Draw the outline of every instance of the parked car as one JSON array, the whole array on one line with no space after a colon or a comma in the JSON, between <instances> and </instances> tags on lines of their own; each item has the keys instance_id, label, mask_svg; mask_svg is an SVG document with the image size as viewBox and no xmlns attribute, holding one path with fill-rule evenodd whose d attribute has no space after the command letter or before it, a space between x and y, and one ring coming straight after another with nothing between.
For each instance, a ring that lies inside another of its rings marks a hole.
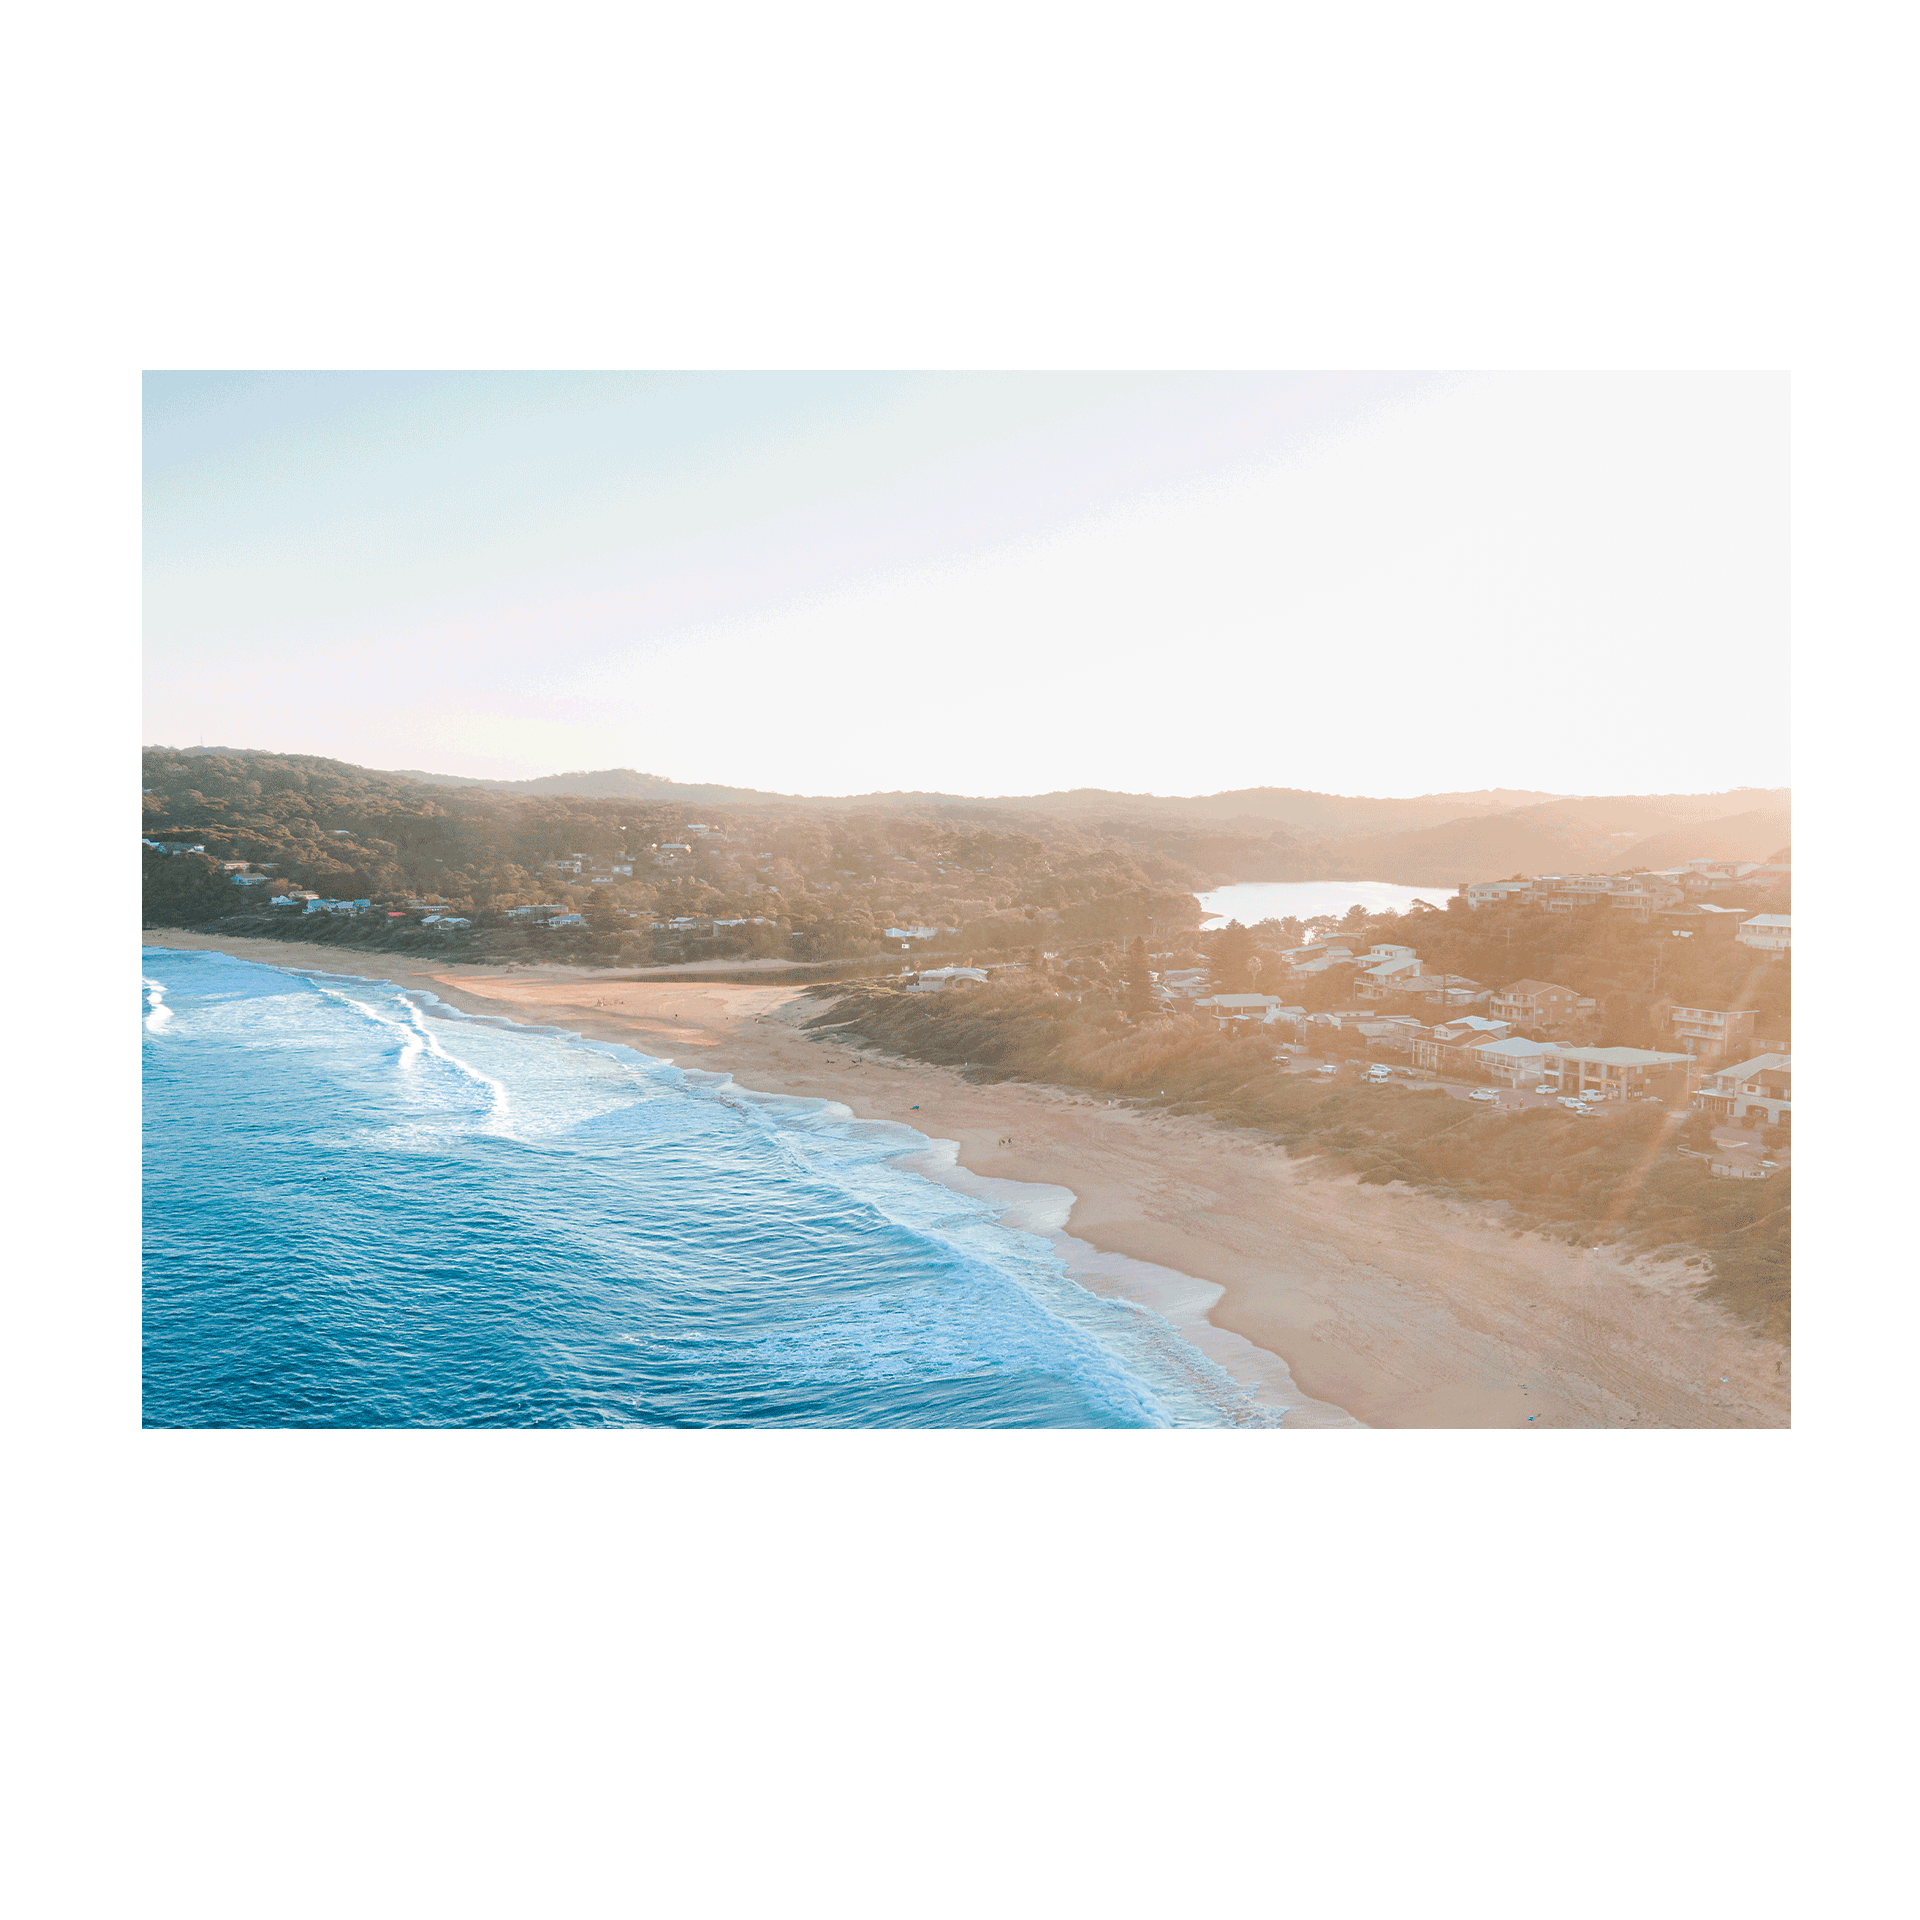
<instances>
[{"instance_id":1,"label":"parked car","mask_svg":"<svg viewBox=\"0 0 1920 1920\"><path fill-rule=\"evenodd\" d=\"M1562 1106L1569 1109L1579 1108L1584 1109L1586 1103L1577 1097L1562 1096L1559 1101Z\"/></svg>"},{"instance_id":2,"label":"parked car","mask_svg":"<svg viewBox=\"0 0 1920 1920\"><path fill-rule=\"evenodd\" d=\"M1584 1117L1594 1117L1595 1109L1582 1102L1576 1101L1566 1101L1562 1103L1572 1114Z\"/></svg>"},{"instance_id":3,"label":"parked car","mask_svg":"<svg viewBox=\"0 0 1920 1920\"><path fill-rule=\"evenodd\" d=\"M1489 1089L1480 1089L1471 1093L1470 1098L1475 1101L1496 1101L1500 1098L1496 1091Z\"/></svg>"},{"instance_id":4,"label":"parked car","mask_svg":"<svg viewBox=\"0 0 1920 1920\"><path fill-rule=\"evenodd\" d=\"M1557 1091L1555 1086L1548 1084L1542 1084L1532 1090L1536 1095L1547 1096L1554 1095Z\"/></svg>"},{"instance_id":5,"label":"parked car","mask_svg":"<svg viewBox=\"0 0 1920 1920\"><path fill-rule=\"evenodd\" d=\"M1338 1069L1336 1064L1329 1063L1317 1067L1316 1072L1323 1075L1330 1075L1336 1073Z\"/></svg>"}]
</instances>

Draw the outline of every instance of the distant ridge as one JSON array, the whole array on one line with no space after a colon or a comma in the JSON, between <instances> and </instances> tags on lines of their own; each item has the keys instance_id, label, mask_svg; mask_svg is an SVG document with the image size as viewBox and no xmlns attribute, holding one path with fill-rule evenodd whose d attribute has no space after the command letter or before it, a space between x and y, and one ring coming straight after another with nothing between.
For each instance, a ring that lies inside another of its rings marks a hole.
<instances>
[{"instance_id":1,"label":"distant ridge","mask_svg":"<svg viewBox=\"0 0 1920 1920\"><path fill-rule=\"evenodd\" d=\"M931 807L1137 819L1146 817L1266 830L1281 826L1309 839L1365 839L1379 878L1418 871L1417 884L1429 884L1434 873L1507 871L1603 857L1611 871L1631 855L1633 864L1654 865L1669 857L1756 857L1748 854L1673 856L1663 850L1669 835L1694 845L1697 824L1750 814L1741 829L1712 836L1715 846L1746 847L1756 833L1774 847L1786 832L1788 790L1739 789L1717 794L1594 797L1499 789L1393 798L1336 795L1278 787L1241 789L1200 796L1166 796L1078 788L1023 796L977 796L930 790L896 790L837 796L799 795L721 785L684 783L628 768L570 772L517 782L393 769L393 776L428 784L481 788L502 793L597 799L640 798L717 805L807 805L838 808Z\"/></svg>"},{"instance_id":2,"label":"distant ridge","mask_svg":"<svg viewBox=\"0 0 1920 1920\"><path fill-rule=\"evenodd\" d=\"M1350 833L1484 815L1555 799L1552 794L1500 789L1399 799L1332 795L1274 787L1237 790L1202 796L1165 796L1098 789L1057 790L1039 795L977 796L934 790L888 790L849 795L804 795L710 784L687 784L627 767L509 780L440 774L418 769L393 769L390 776L428 784L569 797L674 799L739 805L768 804L852 807L916 805L1004 808L1023 812L1161 814L1226 822L1231 820L1274 822L1313 832Z\"/></svg>"},{"instance_id":3,"label":"distant ridge","mask_svg":"<svg viewBox=\"0 0 1920 1920\"><path fill-rule=\"evenodd\" d=\"M1245 880L1370 879L1430 887L1536 872L1615 873L1674 865L1689 859L1768 859L1791 843L1790 789L1743 788L1715 794L1564 796L1500 789L1399 798L1332 795L1271 786L1183 798L1082 788L1037 795L981 797L922 790L808 797L714 784L684 783L629 768L576 771L519 781L368 768L315 756L204 746L147 750L184 757L278 763L277 769L346 786L431 787L531 801L641 802L701 813L757 808L924 815L998 832L1036 829L1049 819L1093 834L1156 844L1192 867Z\"/></svg>"}]
</instances>

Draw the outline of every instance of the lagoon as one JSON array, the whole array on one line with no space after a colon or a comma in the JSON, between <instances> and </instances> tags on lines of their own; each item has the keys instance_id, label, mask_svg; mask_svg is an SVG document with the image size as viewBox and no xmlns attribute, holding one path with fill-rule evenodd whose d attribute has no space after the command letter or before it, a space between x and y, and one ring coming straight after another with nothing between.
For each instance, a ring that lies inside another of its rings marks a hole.
<instances>
[{"instance_id":1,"label":"lagoon","mask_svg":"<svg viewBox=\"0 0 1920 1920\"><path fill-rule=\"evenodd\" d=\"M1444 908L1452 890L1447 887L1415 887L1375 881L1320 880L1309 882L1259 882L1234 884L1196 895L1207 918L1206 926L1218 926L1235 919L1250 927L1263 920L1293 917L1303 920L1329 915L1340 916L1357 904L1372 912L1405 912L1416 898L1436 908Z\"/></svg>"}]
</instances>

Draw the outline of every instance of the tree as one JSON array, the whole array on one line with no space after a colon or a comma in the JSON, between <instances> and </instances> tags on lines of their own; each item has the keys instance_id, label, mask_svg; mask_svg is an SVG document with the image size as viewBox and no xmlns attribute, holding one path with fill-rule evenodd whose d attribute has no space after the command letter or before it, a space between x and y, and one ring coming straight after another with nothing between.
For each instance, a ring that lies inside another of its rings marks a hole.
<instances>
[{"instance_id":1,"label":"tree","mask_svg":"<svg viewBox=\"0 0 1920 1920\"><path fill-rule=\"evenodd\" d=\"M1254 955L1252 933L1236 919L1211 937L1211 980L1216 992L1240 993L1249 991L1248 963Z\"/></svg>"}]
</instances>

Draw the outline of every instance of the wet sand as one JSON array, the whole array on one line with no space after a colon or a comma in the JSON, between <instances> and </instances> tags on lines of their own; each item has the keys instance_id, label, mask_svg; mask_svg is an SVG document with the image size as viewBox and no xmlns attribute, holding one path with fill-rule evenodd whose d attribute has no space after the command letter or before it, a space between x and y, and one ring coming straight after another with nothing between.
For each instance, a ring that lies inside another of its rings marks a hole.
<instances>
[{"instance_id":1,"label":"wet sand","mask_svg":"<svg viewBox=\"0 0 1920 1920\"><path fill-rule=\"evenodd\" d=\"M235 940L152 929L147 945L213 949L273 965L360 974L430 991L462 1010L551 1024L711 1071L731 1072L750 1089L837 1100L861 1118L901 1121L953 1146L954 1180L1035 1182L1072 1192L1063 1223L1041 1202L993 1188L989 1198L1034 1209L1039 1230L1064 1231L1108 1258L1075 1261L1081 1284L1143 1300L1268 1401L1292 1405L1287 1426L1359 1423L1387 1427L1712 1427L1788 1425L1787 1352L1698 1296L1694 1270L1514 1233L1492 1211L1397 1187L1371 1187L1208 1120L1138 1110L1060 1089L1009 1082L975 1087L951 1070L891 1058L843 1036L803 1031L826 1007L794 985L664 983L563 966L497 967L437 963L288 942ZM942 1177L948 1157L936 1149L924 1170Z\"/></svg>"}]
</instances>

